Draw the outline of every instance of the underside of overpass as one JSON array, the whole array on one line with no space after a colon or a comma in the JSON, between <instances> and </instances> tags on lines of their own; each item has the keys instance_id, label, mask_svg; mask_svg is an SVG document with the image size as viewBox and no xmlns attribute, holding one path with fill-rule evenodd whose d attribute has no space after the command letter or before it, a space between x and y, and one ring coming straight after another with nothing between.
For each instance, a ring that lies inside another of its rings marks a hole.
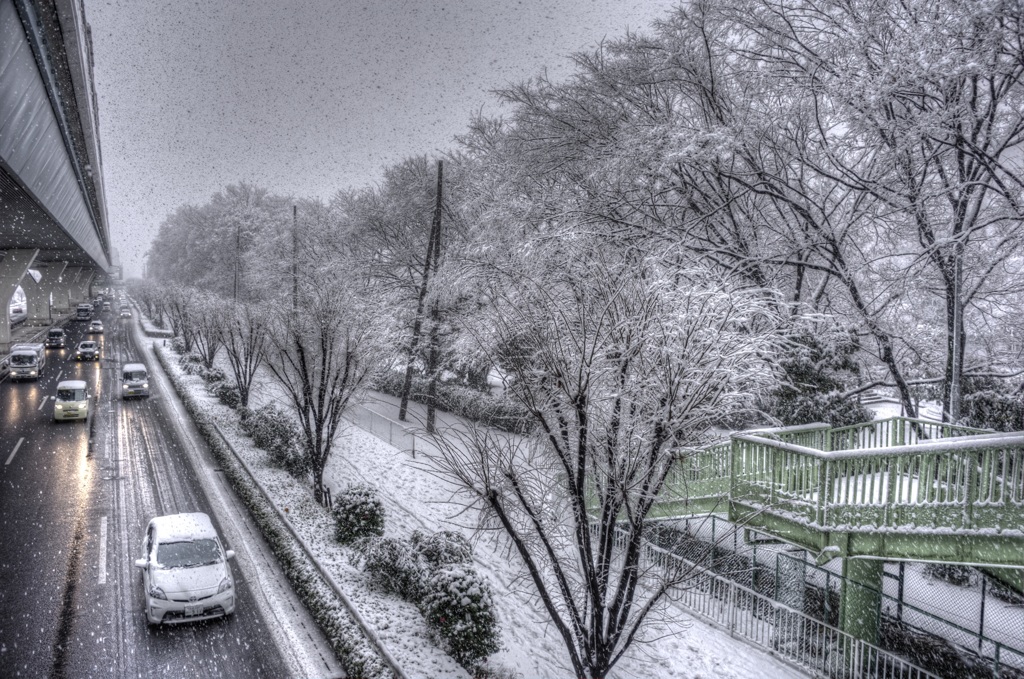
<instances>
[{"instance_id":1,"label":"underside of overpass","mask_svg":"<svg viewBox=\"0 0 1024 679\"><path fill-rule=\"evenodd\" d=\"M104 281L111 266L111 250L107 226L95 91L93 87L91 37L82 4L73 0L0 0L0 311L0 353L8 348L10 333L9 302L20 285L29 301L28 322L45 324L88 296L90 283Z\"/></svg>"}]
</instances>

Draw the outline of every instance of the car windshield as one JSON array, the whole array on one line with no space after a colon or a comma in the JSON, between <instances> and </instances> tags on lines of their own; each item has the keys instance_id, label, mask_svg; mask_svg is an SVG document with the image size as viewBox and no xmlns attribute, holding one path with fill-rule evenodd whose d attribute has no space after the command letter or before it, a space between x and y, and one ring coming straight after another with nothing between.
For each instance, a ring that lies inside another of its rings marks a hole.
<instances>
[{"instance_id":1,"label":"car windshield","mask_svg":"<svg viewBox=\"0 0 1024 679\"><path fill-rule=\"evenodd\" d=\"M163 568L182 568L202 566L217 563L221 561L220 549L216 541L212 539L199 539L199 540L159 543L156 560L158 565Z\"/></svg>"},{"instance_id":2,"label":"car windshield","mask_svg":"<svg viewBox=\"0 0 1024 679\"><path fill-rule=\"evenodd\" d=\"M73 389L63 388L57 390L57 401L82 401L86 399L86 393L84 389Z\"/></svg>"},{"instance_id":3,"label":"car windshield","mask_svg":"<svg viewBox=\"0 0 1024 679\"><path fill-rule=\"evenodd\" d=\"M63 331L57 330L55 331L50 331L49 333L49 337L52 338L59 338L63 337Z\"/></svg>"},{"instance_id":4,"label":"car windshield","mask_svg":"<svg viewBox=\"0 0 1024 679\"><path fill-rule=\"evenodd\" d=\"M144 371L130 371L124 373L124 381L134 381L145 380L148 374Z\"/></svg>"},{"instance_id":5,"label":"car windshield","mask_svg":"<svg viewBox=\"0 0 1024 679\"><path fill-rule=\"evenodd\" d=\"M17 366L25 366L34 365L36 361L36 357L34 355L20 354L11 355L11 364Z\"/></svg>"}]
</instances>

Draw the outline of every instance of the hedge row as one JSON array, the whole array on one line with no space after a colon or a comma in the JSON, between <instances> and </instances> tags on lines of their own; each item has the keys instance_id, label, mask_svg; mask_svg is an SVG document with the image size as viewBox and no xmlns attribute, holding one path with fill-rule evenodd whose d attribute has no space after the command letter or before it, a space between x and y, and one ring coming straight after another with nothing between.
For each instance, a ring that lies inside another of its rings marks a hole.
<instances>
[{"instance_id":1,"label":"hedge row","mask_svg":"<svg viewBox=\"0 0 1024 679\"><path fill-rule=\"evenodd\" d=\"M198 404L171 369L162 351L157 347L155 354L235 492L245 505L277 558L282 569L305 606L324 633L348 676L370 679L391 678L393 674L363 634L360 628L282 523L248 473L237 463L232 452L227 448Z\"/></svg>"},{"instance_id":2,"label":"hedge row","mask_svg":"<svg viewBox=\"0 0 1024 679\"><path fill-rule=\"evenodd\" d=\"M529 433L534 424L531 414L523 406L508 399L494 397L467 387L439 382L436 386L437 408L461 417L478 422L489 427L515 434L523 435ZM390 372L374 381L372 389L400 398L404 381L404 373ZM428 404L429 380L419 376L414 376L410 396L410 400L423 404Z\"/></svg>"}]
</instances>

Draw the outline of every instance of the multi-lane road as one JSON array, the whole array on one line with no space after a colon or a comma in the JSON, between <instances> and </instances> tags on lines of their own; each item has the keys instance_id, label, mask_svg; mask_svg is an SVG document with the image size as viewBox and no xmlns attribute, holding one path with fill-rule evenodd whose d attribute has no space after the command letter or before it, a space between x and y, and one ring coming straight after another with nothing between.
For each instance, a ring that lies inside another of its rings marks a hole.
<instances>
[{"instance_id":1,"label":"multi-lane road","mask_svg":"<svg viewBox=\"0 0 1024 679\"><path fill-rule=\"evenodd\" d=\"M303 611L298 611L279 575L243 518L217 519L223 505L232 503L227 490L212 465L196 473L197 447L183 437L183 416L166 391L168 385L155 381L150 399L121 400L118 370L124 363L140 361L159 372L128 321L104 312L105 334L87 337L100 341L101 361L76 363L72 350L85 335L88 323L68 322L68 348L48 350L48 365L38 382L0 383L0 675L7 677L237 677L338 676L339 670ZM141 553L141 539L146 525L152 516L189 511L206 511L239 558L233 562L238 597L235 615L226 619L175 626L149 627L144 619L140 572L131 564ZM85 379L93 396L93 422L53 422L53 398L58 380Z\"/></svg>"}]
</instances>

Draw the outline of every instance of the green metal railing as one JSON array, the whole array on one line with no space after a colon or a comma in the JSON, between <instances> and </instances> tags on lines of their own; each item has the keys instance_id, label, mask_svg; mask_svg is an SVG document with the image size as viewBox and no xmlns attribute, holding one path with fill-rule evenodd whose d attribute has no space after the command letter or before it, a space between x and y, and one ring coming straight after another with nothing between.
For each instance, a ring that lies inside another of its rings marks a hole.
<instances>
[{"instance_id":1,"label":"green metal railing","mask_svg":"<svg viewBox=\"0 0 1024 679\"><path fill-rule=\"evenodd\" d=\"M669 479L666 498L683 496L698 500L723 499L819 528L834 530L921 529L959 531L1003 531L1024 527L1024 433L1000 434L906 418L893 418L834 430L823 424L733 434L731 443L720 443L682 457Z\"/></svg>"},{"instance_id":2,"label":"green metal railing","mask_svg":"<svg viewBox=\"0 0 1024 679\"><path fill-rule=\"evenodd\" d=\"M902 417L893 417L830 430L828 447L803 444L823 450L850 450L872 448L883 448L904 445L913 445L925 442L958 437L994 433L990 430L973 428L926 420ZM806 425L811 428L821 425Z\"/></svg>"}]
</instances>

